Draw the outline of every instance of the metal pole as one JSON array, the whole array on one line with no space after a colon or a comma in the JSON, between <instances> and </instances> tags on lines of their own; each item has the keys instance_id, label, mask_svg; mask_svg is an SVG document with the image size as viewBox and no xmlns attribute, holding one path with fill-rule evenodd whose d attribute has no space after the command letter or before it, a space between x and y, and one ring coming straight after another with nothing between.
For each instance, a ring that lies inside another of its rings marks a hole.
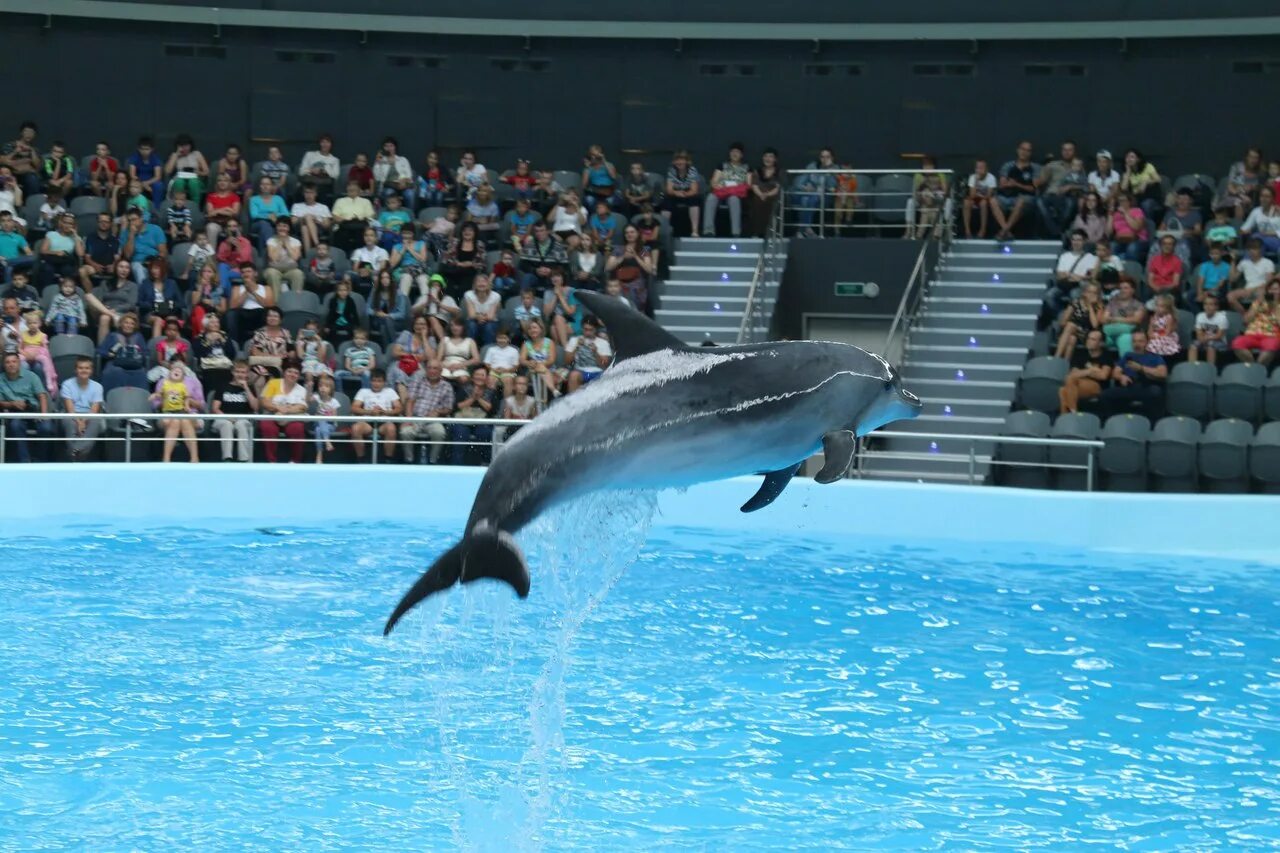
<instances>
[{"instance_id":1,"label":"metal pole","mask_svg":"<svg viewBox=\"0 0 1280 853\"><path fill-rule=\"evenodd\" d=\"M820 237L825 237L825 204L826 188L824 183L819 188L818 232Z\"/></svg>"},{"instance_id":2,"label":"metal pole","mask_svg":"<svg viewBox=\"0 0 1280 853\"><path fill-rule=\"evenodd\" d=\"M126 418L125 425L125 455L124 462L129 463L132 461L131 456L131 438L132 428L131 421Z\"/></svg>"},{"instance_id":3,"label":"metal pole","mask_svg":"<svg viewBox=\"0 0 1280 853\"><path fill-rule=\"evenodd\" d=\"M1092 492L1094 484L1094 448L1090 446L1087 450L1086 485L1086 491Z\"/></svg>"},{"instance_id":4,"label":"metal pole","mask_svg":"<svg viewBox=\"0 0 1280 853\"><path fill-rule=\"evenodd\" d=\"M378 462L378 439L380 431L380 424L375 426L372 432L371 442L372 446L371 453L371 464L375 466Z\"/></svg>"},{"instance_id":5,"label":"metal pole","mask_svg":"<svg viewBox=\"0 0 1280 853\"><path fill-rule=\"evenodd\" d=\"M968 485L974 485L976 476L976 448L974 440L970 440L968 444L969 453L968 454L968 463L969 467L968 478Z\"/></svg>"},{"instance_id":6,"label":"metal pole","mask_svg":"<svg viewBox=\"0 0 1280 853\"><path fill-rule=\"evenodd\" d=\"M0 464L4 464L6 452L7 421L3 420L0 420Z\"/></svg>"}]
</instances>

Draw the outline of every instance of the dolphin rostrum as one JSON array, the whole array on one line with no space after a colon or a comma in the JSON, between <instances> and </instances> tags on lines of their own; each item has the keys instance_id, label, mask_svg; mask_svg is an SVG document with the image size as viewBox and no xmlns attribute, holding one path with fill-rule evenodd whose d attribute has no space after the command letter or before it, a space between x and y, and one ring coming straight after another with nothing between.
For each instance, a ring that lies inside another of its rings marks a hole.
<instances>
[{"instance_id":1,"label":"dolphin rostrum","mask_svg":"<svg viewBox=\"0 0 1280 853\"><path fill-rule=\"evenodd\" d=\"M522 599L528 595L530 580L526 563L512 536L549 507L594 490L676 487L758 472L766 477L758 492L740 509L749 513L773 502L806 459L822 448L826 463L815 478L822 484L841 479L851 463L856 439L889 422L918 415L921 401L901 386L899 375L884 358L848 344L809 341L781 342L718 348L691 348L617 298L578 289L577 300L606 326L615 355L614 364L599 378L542 413L500 447L482 480L461 540L438 559L405 594L386 623L384 635L419 601L455 584L491 577L508 583Z\"/></svg>"}]
</instances>

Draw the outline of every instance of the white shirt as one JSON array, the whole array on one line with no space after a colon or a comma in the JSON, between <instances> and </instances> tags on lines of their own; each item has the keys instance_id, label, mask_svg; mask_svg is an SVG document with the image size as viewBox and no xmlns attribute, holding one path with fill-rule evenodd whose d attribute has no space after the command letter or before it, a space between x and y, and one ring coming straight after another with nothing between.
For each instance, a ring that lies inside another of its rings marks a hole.
<instances>
[{"instance_id":1,"label":"white shirt","mask_svg":"<svg viewBox=\"0 0 1280 853\"><path fill-rule=\"evenodd\" d=\"M301 242L296 238L291 236L287 236L283 245L278 234L269 239L267 244L269 249L275 249L282 252L280 260L284 261L293 259L290 250L295 247L301 250Z\"/></svg>"},{"instance_id":2,"label":"white shirt","mask_svg":"<svg viewBox=\"0 0 1280 853\"><path fill-rule=\"evenodd\" d=\"M594 340L596 354L602 357L609 358L613 355L611 347L609 343L606 339L597 336ZM571 338L566 345L566 355L572 358L578 347L580 341L585 342L590 342L584 337L576 336Z\"/></svg>"},{"instance_id":3,"label":"white shirt","mask_svg":"<svg viewBox=\"0 0 1280 853\"><path fill-rule=\"evenodd\" d=\"M1256 263L1247 257L1237 263L1237 267L1243 276L1246 288L1254 288L1263 286L1275 272L1274 264L1268 259L1262 256Z\"/></svg>"},{"instance_id":4,"label":"white shirt","mask_svg":"<svg viewBox=\"0 0 1280 853\"><path fill-rule=\"evenodd\" d=\"M994 175L989 172L979 181L977 174L971 174L968 179L968 188L978 190L978 195L983 196L990 196L997 187L997 181Z\"/></svg>"},{"instance_id":5,"label":"white shirt","mask_svg":"<svg viewBox=\"0 0 1280 853\"><path fill-rule=\"evenodd\" d=\"M1216 312L1211 318L1203 311L1198 313L1195 319L1195 328L1206 331L1216 328L1221 330L1225 334L1228 328L1228 321L1225 312L1221 311Z\"/></svg>"},{"instance_id":6,"label":"white shirt","mask_svg":"<svg viewBox=\"0 0 1280 853\"><path fill-rule=\"evenodd\" d=\"M519 352L517 348L509 344L505 347L493 346L488 349L484 359L487 366L498 371L511 371L517 369L519 362Z\"/></svg>"},{"instance_id":7,"label":"white shirt","mask_svg":"<svg viewBox=\"0 0 1280 853\"><path fill-rule=\"evenodd\" d=\"M326 155L317 150L306 152L298 171L300 176L309 176L315 166L321 166L331 179L337 180L340 163L338 158L332 154Z\"/></svg>"},{"instance_id":8,"label":"white shirt","mask_svg":"<svg viewBox=\"0 0 1280 853\"><path fill-rule=\"evenodd\" d=\"M571 231L581 233L582 223L585 219L585 215L580 207L576 213L572 213L563 207L558 205L552 210L553 216L552 232L557 233Z\"/></svg>"},{"instance_id":9,"label":"white shirt","mask_svg":"<svg viewBox=\"0 0 1280 853\"><path fill-rule=\"evenodd\" d=\"M1056 268L1057 272L1072 273L1082 276L1088 276L1098 264L1098 260L1096 256L1090 253L1085 253L1081 256L1077 256L1067 250L1061 254L1058 260Z\"/></svg>"},{"instance_id":10,"label":"white shirt","mask_svg":"<svg viewBox=\"0 0 1280 853\"><path fill-rule=\"evenodd\" d=\"M469 290L464 293L464 301L468 307L468 314L472 316L491 313L495 315L501 308L501 298L495 291L490 291L487 299L481 302L474 290Z\"/></svg>"},{"instance_id":11,"label":"white shirt","mask_svg":"<svg viewBox=\"0 0 1280 853\"><path fill-rule=\"evenodd\" d=\"M478 187L487 184L487 169L482 165L477 163L469 169L463 171L463 167L459 166L459 171L463 182L472 187Z\"/></svg>"},{"instance_id":12,"label":"white shirt","mask_svg":"<svg viewBox=\"0 0 1280 853\"><path fill-rule=\"evenodd\" d=\"M351 253L350 261L353 268L363 263L368 263L376 270L381 268L385 264L389 262L389 253L380 246L367 247L362 245Z\"/></svg>"},{"instance_id":13,"label":"white shirt","mask_svg":"<svg viewBox=\"0 0 1280 853\"><path fill-rule=\"evenodd\" d=\"M1257 232L1258 234L1273 236L1280 234L1280 205L1275 205L1269 213L1260 206L1254 208L1250 213L1241 227L1241 231L1247 233Z\"/></svg>"},{"instance_id":14,"label":"white shirt","mask_svg":"<svg viewBox=\"0 0 1280 853\"><path fill-rule=\"evenodd\" d=\"M407 158L398 154L393 161L383 156L380 161L376 161L372 168L375 180L380 184L386 182L394 164L394 168L397 178L413 178L413 170Z\"/></svg>"},{"instance_id":15,"label":"white shirt","mask_svg":"<svg viewBox=\"0 0 1280 853\"><path fill-rule=\"evenodd\" d=\"M399 397L396 391L390 387L384 386L383 390L375 392L370 388L363 388L356 394L354 402L361 404L366 411L387 412L392 411L394 407L399 401Z\"/></svg>"},{"instance_id":16,"label":"white shirt","mask_svg":"<svg viewBox=\"0 0 1280 853\"><path fill-rule=\"evenodd\" d=\"M275 395L272 399L273 404L278 407L286 405L307 404L307 394L305 385L301 383L296 383L291 391ZM283 383L280 387L283 389Z\"/></svg>"},{"instance_id":17,"label":"white shirt","mask_svg":"<svg viewBox=\"0 0 1280 853\"><path fill-rule=\"evenodd\" d=\"M1113 169L1105 178L1101 177L1096 170L1089 173L1088 178L1088 182L1091 187L1096 190L1104 201L1110 196L1112 189L1118 185L1120 181L1120 174Z\"/></svg>"},{"instance_id":18,"label":"white shirt","mask_svg":"<svg viewBox=\"0 0 1280 853\"><path fill-rule=\"evenodd\" d=\"M311 216L320 221L330 219L332 214L329 207L322 203L317 202L309 205L303 202L298 202L293 205L291 209L291 216L294 218L301 218L307 216Z\"/></svg>"}]
</instances>

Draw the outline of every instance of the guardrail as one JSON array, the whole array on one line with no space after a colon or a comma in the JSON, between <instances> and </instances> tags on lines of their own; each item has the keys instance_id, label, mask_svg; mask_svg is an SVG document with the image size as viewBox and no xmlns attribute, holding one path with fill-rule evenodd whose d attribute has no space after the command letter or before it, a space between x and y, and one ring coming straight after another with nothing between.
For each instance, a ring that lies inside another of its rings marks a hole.
<instances>
[{"instance_id":1,"label":"guardrail","mask_svg":"<svg viewBox=\"0 0 1280 853\"><path fill-rule=\"evenodd\" d=\"M748 293L743 317L736 341L739 345L756 342L759 327L767 329L772 316L766 316L763 309L764 299L763 289L767 286L780 287L778 263L779 248L784 245L783 228L783 206L780 199L774 206Z\"/></svg>"},{"instance_id":2,"label":"guardrail","mask_svg":"<svg viewBox=\"0 0 1280 853\"><path fill-rule=\"evenodd\" d=\"M377 465L380 461L379 444L386 444L377 427L382 424L411 425L440 424L446 428L446 439L417 438L403 441L398 434L394 444L418 447L488 446L491 454L496 453L513 430L529 424L531 420L492 418L479 419L390 416L343 414L339 415L291 414L133 413L7 412L0 417L0 465L4 462L9 442L23 441L54 445L80 440L66 435L59 429L55 435L28 435L21 437L11 435L9 421L50 421L56 424L79 420L104 422L102 432L85 440L96 442L123 444L124 462L132 462L135 444L163 443L167 438L155 424L168 420L197 422L196 442L204 444L223 442L222 435L204 428L218 421L235 421L315 424L324 422L347 425L363 422L375 425L366 443L370 448L370 462ZM472 437L457 441L449 440L447 429L451 427L495 428L487 439ZM285 447L301 443L314 446L317 438L313 435L293 439L282 432L278 437L262 437L255 429L251 442L273 441ZM335 433L330 440L336 446L351 445L357 443L349 434ZM176 440L179 445L183 440L180 436Z\"/></svg>"},{"instance_id":3,"label":"guardrail","mask_svg":"<svg viewBox=\"0 0 1280 853\"><path fill-rule=\"evenodd\" d=\"M854 461L847 476L860 479L870 476L864 467L867 458L907 461L937 459L939 455L929 452L899 451L878 449L867 450L867 438L906 438L932 441L943 440L967 443L968 485L977 485L981 482L977 470L980 459L977 450L978 444L1036 446L1048 448L1076 448L1085 451L1085 461L1078 464L1067 462L1004 460L994 457L980 460L985 464L1015 468L1032 468L1082 471L1085 476L1085 491L1093 491L1096 478L1096 453L1106 445L1102 440L1048 438L1013 436L939 433L935 434L884 430L878 430L857 442Z\"/></svg>"},{"instance_id":4,"label":"guardrail","mask_svg":"<svg viewBox=\"0 0 1280 853\"><path fill-rule=\"evenodd\" d=\"M928 228L950 230L953 225L953 181L956 173L950 169L902 169L808 168L787 170L779 204L783 212L782 229L804 236L820 238L865 235L917 227L920 220L908 223L925 211L933 213ZM947 183L945 196L935 208L917 204L913 182L915 175L941 175ZM821 187L801 188L797 186L805 176L823 176ZM841 181L856 177L856 190L843 187Z\"/></svg>"}]
</instances>

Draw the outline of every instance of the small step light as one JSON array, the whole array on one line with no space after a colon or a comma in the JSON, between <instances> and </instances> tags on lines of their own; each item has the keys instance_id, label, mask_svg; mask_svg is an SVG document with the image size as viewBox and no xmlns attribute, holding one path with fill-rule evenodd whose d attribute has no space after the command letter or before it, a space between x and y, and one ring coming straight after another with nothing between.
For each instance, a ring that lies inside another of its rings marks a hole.
<instances>
[{"instance_id":1,"label":"small step light","mask_svg":"<svg viewBox=\"0 0 1280 853\"><path fill-rule=\"evenodd\" d=\"M970 336L967 344L971 347L978 347L978 341L976 337Z\"/></svg>"},{"instance_id":2,"label":"small step light","mask_svg":"<svg viewBox=\"0 0 1280 853\"><path fill-rule=\"evenodd\" d=\"M966 377L964 370L957 370L955 376L958 381L964 381Z\"/></svg>"},{"instance_id":3,"label":"small step light","mask_svg":"<svg viewBox=\"0 0 1280 853\"><path fill-rule=\"evenodd\" d=\"M939 451L938 443L935 441L931 441L929 447L930 453L938 453Z\"/></svg>"}]
</instances>

